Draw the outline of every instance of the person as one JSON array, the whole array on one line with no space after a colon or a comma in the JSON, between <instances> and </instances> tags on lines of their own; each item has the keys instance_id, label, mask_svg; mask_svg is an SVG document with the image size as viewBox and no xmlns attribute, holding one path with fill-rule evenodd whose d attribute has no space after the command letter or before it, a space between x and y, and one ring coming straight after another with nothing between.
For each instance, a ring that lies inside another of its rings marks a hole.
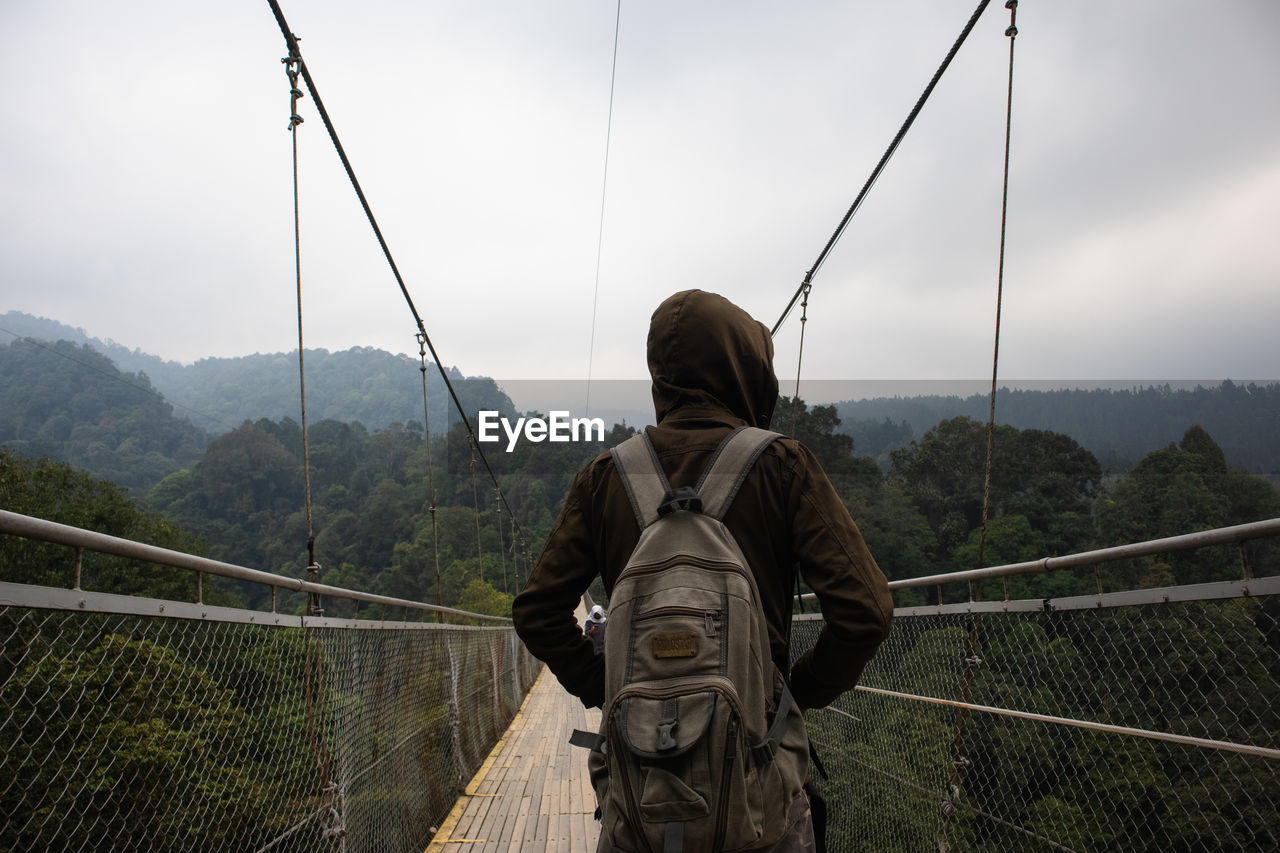
<instances>
[{"instance_id":1,"label":"person","mask_svg":"<svg viewBox=\"0 0 1280 853\"><path fill-rule=\"evenodd\" d=\"M602 655L604 651L606 617L602 608L598 605L593 605L589 614L583 625L583 634L592 641L595 654Z\"/></svg>"},{"instance_id":2,"label":"person","mask_svg":"<svg viewBox=\"0 0 1280 853\"><path fill-rule=\"evenodd\" d=\"M782 437L771 442L747 474L723 521L740 547L756 579L768 628L770 652L783 675L789 673L791 694L801 710L823 707L852 687L890 629L893 607L887 584L852 518L811 452L801 442ZM695 289L669 296L652 314L647 351L657 425L645 428L672 487L694 486L722 439L738 426L768 427L779 394L769 330L724 297ZM604 661L578 627L573 613L584 591L598 574L608 594L639 539L640 529L612 456L605 452L586 465L575 478L533 571L513 604L513 624L528 649L546 664L565 689L589 707L601 707L605 697ZM817 595L825 622L815 643L790 666L790 628L797 569ZM807 803L795 802L796 826L773 850L811 849L813 842Z\"/></svg>"}]
</instances>

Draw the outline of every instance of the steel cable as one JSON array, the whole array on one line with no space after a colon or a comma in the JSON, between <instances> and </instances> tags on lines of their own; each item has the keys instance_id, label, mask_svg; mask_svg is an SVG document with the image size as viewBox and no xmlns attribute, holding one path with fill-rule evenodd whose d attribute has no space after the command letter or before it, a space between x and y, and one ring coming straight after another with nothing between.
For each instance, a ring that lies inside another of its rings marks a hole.
<instances>
[{"instance_id":1,"label":"steel cable","mask_svg":"<svg viewBox=\"0 0 1280 853\"><path fill-rule=\"evenodd\" d=\"M350 182L357 196L415 322L417 329L432 357L471 440L475 444L475 431L455 389L426 331L424 323L415 305L348 158L311 76L307 64L301 57L297 36L290 30L277 0L267 0L270 6L292 55L297 54L302 77L338 155ZM475 450L496 487L500 488L496 475L482 450L476 445ZM509 513L514 514L503 493L501 500Z\"/></svg>"},{"instance_id":2,"label":"steel cable","mask_svg":"<svg viewBox=\"0 0 1280 853\"><path fill-rule=\"evenodd\" d=\"M620 23L621 0L617 0L613 52L603 174L593 295L590 339L588 357L587 384L584 408L584 417L590 414L590 394L593 366L594 348L597 314L600 271L607 190L607 182L615 85Z\"/></svg>"},{"instance_id":3,"label":"steel cable","mask_svg":"<svg viewBox=\"0 0 1280 853\"><path fill-rule=\"evenodd\" d=\"M1014 50L1017 32L1016 21L1017 0L1006 0L1005 7L1010 10L1010 24L1004 31L1009 40L1009 52L1000 236L998 260L995 327L983 495L976 570L983 568L988 524L991 475L992 471L1001 310L1006 239L1014 59ZM980 654L980 614L975 612L971 616L965 639L964 663L961 677L960 700L954 723L951 766L943 802L955 806L954 800L960 796L960 786L970 762L964 754L964 742L975 669L982 664ZM943 810L945 818L942 833L944 847L955 808ZM978 579L975 591L971 592L970 599L981 601L982 580Z\"/></svg>"},{"instance_id":4,"label":"steel cable","mask_svg":"<svg viewBox=\"0 0 1280 853\"><path fill-rule=\"evenodd\" d=\"M991 0L981 0L977 7L933 76L841 221L809 270L771 330L771 335L775 335L794 307L842 235L849 222L858 209L910 128L943 74L977 22Z\"/></svg>"}]
</instances>

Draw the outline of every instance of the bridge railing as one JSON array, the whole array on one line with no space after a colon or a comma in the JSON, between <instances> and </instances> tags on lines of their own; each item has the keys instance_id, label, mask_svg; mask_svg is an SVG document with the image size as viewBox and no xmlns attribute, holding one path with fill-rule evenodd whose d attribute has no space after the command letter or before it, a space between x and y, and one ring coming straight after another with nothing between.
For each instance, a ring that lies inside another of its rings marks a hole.
<instances>
[{"instance_id":1,"label":"bridge railing","mask_svg":"<svg viewBox=\"0 0 1280 853\"><path fill-rule=\"evenodd\" d=\"M0 512L0 531L69 545L69 564L87 549L364 604L407 614L403 620L337 618L108 594L89 590L0 583L0 815L0 850L421 850L514 714L538 671L508 621L278 576ZM442 611L476 624L445 624L408 618Z\"/></svg>"},{"instance_id":2,"label":"bridge railing","mask_svg":"<svg viewBox=\"0 0 1280 853\"><path fill-rule=\"evenodd\" d=\"M829 850L1256 850L1280 846L1280 576L1254 578L1245 559L1238 579L1046 598L982 600L971 587L962 600L946 604L952 584L992 579L1217 546L1280 534L1280 519L1033 563L894 582L895 590L925 587L934 603L897 607L893 631L855 690L809 717L810 735L831 779L820 783L830 805ZM820 613L796 616L792 644L800 650L811 644L822 624Z\"/></svg>"}]
</instances>

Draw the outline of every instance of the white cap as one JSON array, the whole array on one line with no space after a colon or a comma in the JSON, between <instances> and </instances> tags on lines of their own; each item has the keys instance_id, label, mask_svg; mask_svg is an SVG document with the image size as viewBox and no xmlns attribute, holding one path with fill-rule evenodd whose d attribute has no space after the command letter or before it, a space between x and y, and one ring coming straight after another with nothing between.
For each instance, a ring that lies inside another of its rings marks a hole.
<instances>
[{"instance_id":1,"label":"white cap","mask_svg":"<svg viewBox=\"0 0 1280 853\"><path fill-rule=\"evenodd\" d=\"M593 621L601 621L605 618L603 610L598 604L592 607L588 618Z\"/></svg>"}]
</instances>

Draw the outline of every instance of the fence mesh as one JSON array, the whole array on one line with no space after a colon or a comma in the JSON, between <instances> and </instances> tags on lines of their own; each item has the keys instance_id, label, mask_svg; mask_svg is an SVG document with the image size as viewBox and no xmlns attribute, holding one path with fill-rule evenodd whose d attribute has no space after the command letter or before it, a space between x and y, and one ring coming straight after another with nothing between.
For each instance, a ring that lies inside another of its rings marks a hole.
<instances>
[{"instance_id":1,"label":"fence mesh","mask_svg":"<svg viewBox=\"0 0 1280 853\"><path fill-rule=\"evenodd\" d=\"M830 806L829 849L842 851L1029 850L1280 850L1280 759L1101 731L859 690L846 694L831 708L808 715L811 736L831 778L820 784ZM902 616L861 680L861 686L952 701L961 699L966 657L971 658L970 704L1275 749L1280 738L1280 596L1069 611ZM813 642L822 623L800 619L793 626L793 648L804 649ZM967 641L972 630L977 638L976 655Z\"/></svg>"},{"instance_id":2,"label":"fence mesh","mask_svg":"<svg viewBox=\"0 0 1280 853\"><path fill-rule=\"evenodd\" d=\"M509 628L442 626L359 628L292 628L10 607L0 609L0 744L0 850L125 850L420 851L512 717L536 674L535 665Z\"/></svg>"},{"instance_id":3,"label":"fence mesh","mask_svg":"<svg viewBox=\"0 0 1280 853\"><path fill-rule=\"evenodd\" d=\"M536 665L508 628L441 626L307 629L12 607L0 609L0 850L122 850L420 851L504 729L536 675ZM820 783L830 806L829 847L832 851L1043 850L1256 850L1280 845L1280 595L1066 611L899 616L889 639L863 675L862 686L906 696L857 690L809 716L810 732L830 777ZM1257 755L931 703L913 697L960 699L969 656L969 701L975 705L1230 743L1273 751ZM811 645L822 622L800 618L793 627L793 648Z\"/></svg>"}]
</instances>

